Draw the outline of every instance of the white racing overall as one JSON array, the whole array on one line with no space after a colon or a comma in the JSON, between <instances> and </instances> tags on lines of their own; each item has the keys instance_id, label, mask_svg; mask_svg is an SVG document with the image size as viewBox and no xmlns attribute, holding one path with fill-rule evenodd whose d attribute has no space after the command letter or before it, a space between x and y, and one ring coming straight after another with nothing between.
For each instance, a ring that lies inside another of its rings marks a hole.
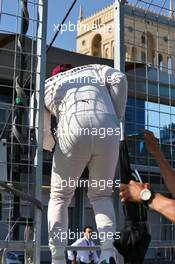
<instances>
[{"instance_id":1,"label":"white racing overall","mask_svg":"<svg viewBox=\"0 0 175 264\"><path fill-rule=\"evenodd\" d=\"M112 183L115 173L116 165L118 160L120 135L119 122L124 116L127 98L127 83L126 76L122 73L108 66L95 64L75 68L65 72L58 74L45 81L45 105L49 111L57 117L58 123L58 127L56 136L57 142L53 157L50 198L48 210L49 244L51 251L53 264L61 264L65 263L63 246L67 244L66 238L63 239L61 234L67 232L68 226L68 207L74 194L77 182L86 166L89 168L88 190L87 194L94 211L98 233L106 234L106 239L101 242L102 251L100 260L106 259L108 263L109 257L114 255L112 235L108 239L108 234L115 234L116 230L115 216L111 194L112 194ZM48 123L49 119L45 121L44 142L44 148L51 150L52 148L49 140L50 134ZM102 188L97 184L103 181L105 188Z\"/></svg>"}]
</instances>

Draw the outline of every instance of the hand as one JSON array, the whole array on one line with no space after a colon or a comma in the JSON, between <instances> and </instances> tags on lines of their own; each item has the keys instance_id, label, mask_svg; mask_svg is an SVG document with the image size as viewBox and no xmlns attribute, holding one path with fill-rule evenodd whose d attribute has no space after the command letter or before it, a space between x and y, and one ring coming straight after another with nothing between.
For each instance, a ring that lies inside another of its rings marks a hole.
<instances>
[{"instance_id":1,"label":"hand","mask_svg":"<svg viewBox=\"0 0 175 264\"><path fill-rule=\"evenodd\" d=\"M120 194L121 202L125 203L126 202L130 201L131 202L142 203L142 201L140 197L140 194L143 189L148 188L148 189L150 188L150 184L148 183L141 183L133 181L130 181L129 184L121 184L120 187Z\"/></svg>"},{"instance_id":2,"label":"hand","mask_svg":"<svg viewBox=\"0 0 175 264\"><path fill-rule=\"evenodd\" d=\"M151 131L145 130L144 133L144 139L146 147L148 152L152 154L154 156L160 151L158 142L155 137L153 133Z\"/></svg>"}]
</instances>

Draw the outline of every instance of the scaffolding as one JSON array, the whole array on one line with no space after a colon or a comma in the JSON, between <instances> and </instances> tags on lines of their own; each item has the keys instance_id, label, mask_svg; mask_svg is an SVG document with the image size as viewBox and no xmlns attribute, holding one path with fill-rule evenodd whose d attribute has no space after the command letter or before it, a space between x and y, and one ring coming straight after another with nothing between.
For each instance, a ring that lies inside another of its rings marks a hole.
<instances>
[{"instance_id":1,"label":"scaffolding","mask_svg":"<svg viewBox=\"0 0 175 264\"><path fill-rule=\"evenodd\" d=\"M43 161L42 154L43 109L44 93L45 67L46 63L45 58L47 19L47 0L27 0L5 1L1 0L0 3L0 159L1 172L0 181L0 254L2 264L6 262L10 252L14 252L18 255L21 251L26 264L32 263L39 264L40 260L41 220L42 208L42 165ZM33 94L34 101L30 101Z\"/></svg>"},{"instance_id":2,"label":"scaffolding","mask_svg":"<svg viewBox=\"0 0 175 264\"><path fill-rule=\"evenodd\" d=\"M45 75L45 57L47 10L47 0L0 0L0 173L0 253L3 263L8 255L9 251L24 252L25 258L25 263L40 263L40 249L48 252L48 246L40 247L41 231L41 211L43 207L41 201L42 173L42 125L43 91ZM170 196L161 177L159 169L150 155L146 152L143 140L143 129L147 128L154 132L160 143L162 150L173 167L174 166L175 140L174 128L175 120L175 69L174 65L175 59L174 49L175 35L175 22L172 1L164 0L132 0L132 2L116 1L115 6L115 67L126 72L129 84L129 94L125 122L125 130L128 137L130 155L133 169L137 169L143 177L143 181L150 182L154 190ZM150 210L149 215L149 229L153 238L146 258L153 258L158 261L166 260L172 263L175 257L175 232L174 225ZM83 215L79 222L79 230L83 227L86 216L89 212L85 214L85 200L80 200L84 195L84 189L77 196L80 209L78 213L79 219ZM34 94L34 101L30 102L31 95Z\"/></svg>"},{"instance_id":3,"label":"scaffolding","mask_svg":"<svg viewBox=\"0 0 175 264\"><path fill-rule=\"evenodd\" d=\"M128 137L129 152L133 169L137 169L142 176L144 182L150 182L154 190L170 197L171 196L166 187L159 169L153 157L147 153L144 143L143 136L143 130L148 129L154 133L160 144L161 149L172 166L174 167L175 155L174 157L175 143L174 125L175 123L175 102L174 98L175 80L175 55L174 51L175 37L175 22L173 4L173 0L136 0L127 2L123 1L115 1L115 60L115 67L121 70L125 70L128 78L129 88L128 100L124 125L126 133ZM152 240L146 258L151 259L167 261L174 264L175 258L175 230L174 225L163 217L150 210L148 213L149 218L148 222ZM123 211L120 211L121 216Z\"/></svg>"}]
</instances>

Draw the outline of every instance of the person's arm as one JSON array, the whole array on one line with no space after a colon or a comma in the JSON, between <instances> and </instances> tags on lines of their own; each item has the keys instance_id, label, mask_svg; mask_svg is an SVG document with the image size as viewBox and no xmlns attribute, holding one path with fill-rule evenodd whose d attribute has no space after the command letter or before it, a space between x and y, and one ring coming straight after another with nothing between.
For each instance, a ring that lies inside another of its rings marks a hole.
<instances>
[{"instance_id":1,"label":"person's arm","mask_svg":"<svg viewBox=\"0 0 175 264\"><path fill-rule=\"evenodd\" d=\"M114 108L119 119L120 120L122 120L124 116L125 112L127 99L128 87L127 79L125 74L113 68L106 65L101 65L101 67L99 69L99 73L109 91L110 96L112 100Z\"/></svg>"},{"instance_id":2,"label":"person's arm","mask_svg":"<svg viewBox=\"0 0 175 264\"><path fill-rule=\"evenodd\" d=\"M94 257L94 263L98 263L99 262L99 258L96 251L93 251ZM95 244L92 240L92 246L95 246Z\"/></svg>"},{"instance_id":3,"label":"person's arm","mask_svg":"<svg viewBox=\"0 0 175 264\"><path fill-rule=\"evenodd\" d=\"M174 199L170 199L164 196L159 193L156 193L155 196L149 204L149 208L153 209L154 210L162 215L170 221L174 223L175 223L175 201Z\"/></svg>"},{"instance_id":4,"label":"person's arm","mask_svg":"<svg viewBox=\"0 0 175 264\"><path fill-rule=\"evenodd\" d=\"M67 253L69 261L70 259L72 264L76 264L77 262L76 261L74 252L70 250L67 251ZM80 246L81 244L81 240L79 239L72 244L70 245L73 246Z\"/></svg>"},{"instance_id":5,"label":"person's arm","mask_svg":"<svg viewBox=\"0 0 175 264\"><path fill-rule=\"evenodd\" d=\"M73 251L69 250L67 252L68 260L70 260L72 264L76 264L76 261L75 256ZM73 243L72 246L74 245ZM76 246L76 245L75 244L75 246Z\"/></svg>"},{"instance_id":6,"label":"person's arm","mask_svg":"<svg viewBox=\"0 0 175 264\"><path fill-rule=\"evenodd\" d=\"M53 148L55 144L55 142L53 136L51 132L51 114L44 105L44 122L43 139L43 149L47 150L51 152L52 152Z\"/></svg>"},{"instance_id":7,"label":"person's arm","mask_svg":"<svg viewBox=\"0 0 175 264\"><path fill-rule=\"evenodd\" d=\"M149 208L150 208L159 213L165 217L172 222L175 223L175 201L174 199L170 199L164 196L157 192L148 204ZM120 192L121 202L125 203L126 202L131 201L129 202L142 203L142 201L140 197L140 194L143 189L148 188L151 186L147 183L144 184L133 181L129 181L131 182L128 184L121 184L120 188Z\"/></svg>"},{"instance_id":8,"label":"person's arm","mask_svg":"<svg viewBox=\"0 0 175 264\"><path fill-rule=\"evenodd\" d=\"M167 187L170 192L175 196L175 172L168 162L163 154L160 149L157 141L152 132L145 130L144 133L144 138L147 150L148 150L148 152L152 154L156 160L157 163L160 168L161 173L163 177Z\"/></svg>"}]
</instances>

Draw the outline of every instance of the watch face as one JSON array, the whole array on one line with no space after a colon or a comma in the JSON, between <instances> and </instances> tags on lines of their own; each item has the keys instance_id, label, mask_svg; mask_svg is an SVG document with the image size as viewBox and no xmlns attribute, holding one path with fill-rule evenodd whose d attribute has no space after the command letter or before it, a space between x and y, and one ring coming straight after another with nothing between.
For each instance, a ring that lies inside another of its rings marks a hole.
<instances>
[{"instance_id":1,"label":"watch face","mask_svg":"<svg viewBox=\"0 0 175 264\"><path fill-rule=\"evenodd\" d=\"M141 199L144 201L148 201L151 197L151 191L148 189L143 189L140 194Z\"/></svg>"}]
</instances>

